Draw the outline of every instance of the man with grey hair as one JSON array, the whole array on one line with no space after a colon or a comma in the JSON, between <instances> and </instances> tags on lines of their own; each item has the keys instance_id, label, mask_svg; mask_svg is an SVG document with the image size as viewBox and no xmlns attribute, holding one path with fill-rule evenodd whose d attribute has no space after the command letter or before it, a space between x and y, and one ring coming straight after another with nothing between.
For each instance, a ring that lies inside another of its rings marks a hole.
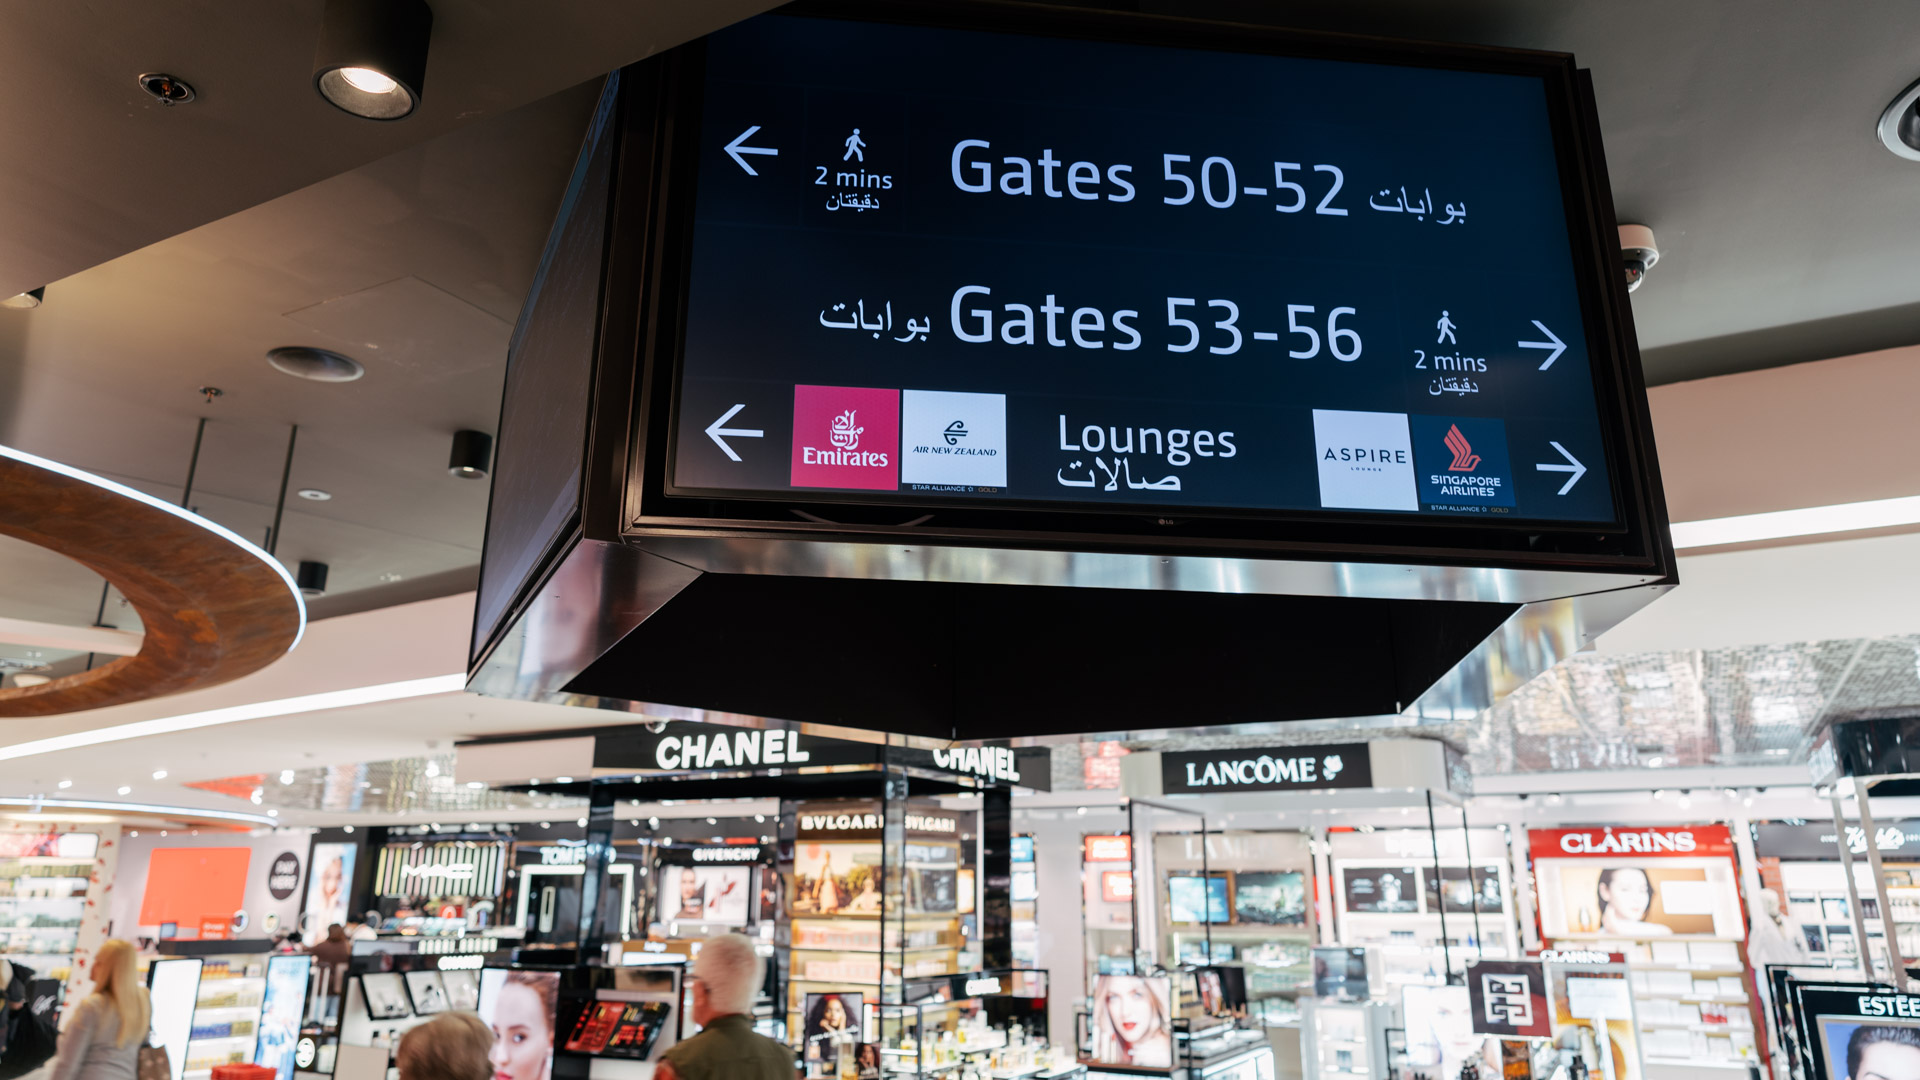
<instances>
[{"instance_id":1,"label":"man with grey hair","mask_svg":"<svg viewBox=\"0 0 1920 1080\"><path fill-rule=\"evenodd\" d=\"M736 933L706 938L695 956L689 976L692 1020L704 1030L666 1051L655 1071L656 1080L793 1080L798 1071L795 1056L789 1048L752 1030L751 1008L762 976L762 962L749 939Z\"/></svg>"}]
</instances>

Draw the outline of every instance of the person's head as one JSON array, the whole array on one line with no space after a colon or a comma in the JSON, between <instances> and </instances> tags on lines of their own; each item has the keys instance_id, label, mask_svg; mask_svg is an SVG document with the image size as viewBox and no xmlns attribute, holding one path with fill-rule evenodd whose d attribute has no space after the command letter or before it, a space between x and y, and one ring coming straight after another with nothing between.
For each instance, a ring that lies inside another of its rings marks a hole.
<instances>
[{"instance_id":1,"label":"person's head","mask_svg":"<svg viewBox=\"0 0 1920 1080\"><path fill-rule=\"evenodd\" d=\"M1890 1026L1861 1026L1854 1031L1848 1042L1847 1059L1849 1080L1920 1080L1920 1029Z\"/></svg>"},{"instance_id":2,"label":"person's head","mask_svg":"<svg viewBox=\"0 0 1920 1080\"><path fill-rule=\"evenodd\" d=\"M327 929L326 940L330 942L344 942L348 940L348 935L345 926L339 923L332 923Z\"/></svg>"},{"instance_id":3,"label":"person's head","mask_svg":"<svg viewBox=\"0 0 1920 1080\"><path fill-rule=\"evenodd\" d=\"M695 870L691 867L685 867L680 873L680 891L683 904L700 896L700 884Z\"/></svg>"},{"instance_id":4,"label":"person's head","mask_svg":"<svg viewBox=\"0 0 1920 1080\"><path fill-rule=\"evenodd\" d=\"M446 1012L406 1031L399 1043L396 1056L401 1080L485 1080L491 1071L490 1054L494 1039L486 1024L471 1012Z\"/></svg>"},{"instance_id":5,"label":"person's head","mask_svg":"<svg viewBox=\"0 0 1920 1080\"><path fill-rule=\"evenodd\" d=\"M839 995L833 995L825 998L822 1016L822 1027L827 1030L844 1030L850 1025L844 1001Z\"/></svg>"},{"instance_id":6,"label":"person's head","mask_svg":"<svg viewBox=\"0 0 1920 1080\"><path fill-rule=\"evenodd\" d=\"M304 936L300 931L294 930L287 935L287 941L294 945L301 945L304 941Z\"/></svg>"},{"instance_id":7,"label":"person's head","mask_svg":"<svg viewBox=\"0 0 1920 1080\"><path fill-rule=\"evenodd\" d=\"M342 887L344 875L344 858L336 854L324 862L321 871L321 879L323 891L329 894L337 893Z\"/></svg>"},{"instance_id":8,"label":"person's head","mask_svg":"<svg viewBox=\"0 0 1920 1080\"><path fill-rule=\"evenodd\" d=\"M1145 979L1125 976L1110 976L1100 981L1099 990L1101 999L1095 1012L1119 1041L1129 1048L1162 1032L1167 1026L1162 1004Z\"/></svg>"},{"instance_id":9,"label":"person's head","mask_svg":"<svg viewBox=\"0 0 1920 1080\"><path fill-rule=\"evenodd\" d=\"M122 1047L147 1037L150 1024L150 1003L146 991L140 984L136 968L137 952L130 943L121 939L109 939L96 951L93 968L94 993L112 1002L120 1019L120 1027L117 1042Z\"/></svg>"},{"instance_id":10,"label":"person's head","mask_svg":"<svg viewBox=\"0 0 1920 1080\"><path fill-rule=\"evenodd\" d=\"M1652 892L1650 882L1644 870L1632 867L1605 869L1600 873L1596 889L1599 905L1604 919L1609 910L1631 921L1643 921L1652 904Z\"/></svg>"},{"instance_id":11,"label":"person's head","mask_svg":"<svg viewBox=\"0 0 1920 1080\"><path fill-rule=\"evenodd\" d=\"M725 934L706 939L693 962L691 974L691 1011L694 1022L704 1027L719 1017L749 1013L763 973L761 960L749 939L739 934Z\"/></svg>"},{"instance_id":12,"label":"person's head","mask_svg":"<svg viewBox=\"0 0 1920 1080\"><path fill-rule=\"evenodd\" d=\"M556 1008L558 979L551 973L514 971L509 973L494 1003L491 1027L492 1046L487 1058L493 1067L495 1080L544 1080L553 1041L552 1026Z\"/></svg>"}]
</instances>

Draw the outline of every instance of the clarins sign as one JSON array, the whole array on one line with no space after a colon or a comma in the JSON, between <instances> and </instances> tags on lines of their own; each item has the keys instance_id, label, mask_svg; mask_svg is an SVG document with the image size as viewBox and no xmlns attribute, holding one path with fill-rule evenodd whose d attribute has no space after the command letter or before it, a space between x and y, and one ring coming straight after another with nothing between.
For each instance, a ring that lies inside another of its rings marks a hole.
<instances>
[{"instance_id":1,"label":"clarins sign","mask_svg":"<svg viewBox=\"0 0 1920 1080\"><path fill-rule=\"evenodd\" d=\"M1221 791L1280 791L1372 787L1370 752L1365 743L1166 752L1161 757L1162 789L1165 794L1206 793Z\"/></svg>"},{"instance_id":2,"label":"clarins sign","mask_svg":"<svg viewBox=\"0 0 1920 1080\"><path fill-rule=\"evenodd\" d=\"M1535 830L1530 832L1530 846L1534 858L1645 856L1678 857L1732 855L1731 832L1722 824L1672 827L1604 827L1583 829Z\"/></svg>"}]
</instances>

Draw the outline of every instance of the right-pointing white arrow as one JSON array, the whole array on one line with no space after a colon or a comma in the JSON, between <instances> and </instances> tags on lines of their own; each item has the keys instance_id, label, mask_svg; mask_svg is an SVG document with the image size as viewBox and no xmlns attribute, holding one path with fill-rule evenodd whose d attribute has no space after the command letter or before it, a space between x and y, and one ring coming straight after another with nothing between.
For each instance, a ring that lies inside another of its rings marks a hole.
<instances>
[{"instance_id":1,"label":"right-pointing white arrow","mask_svg":"<svg viewBox=\"0 0 1920 1080\"><path fill-rule=\"evenodd\" d=\"M1539 320L1530 320L1548 340L1546 341L1517 341L1517 347L1534 349L1551 350L1541 364L1538 370L1545 371L1553 364L1566 349L1566 344L1560 339Z\"/></svg>"},{"instance_id":2,"label":"right-pointing white arrow","mask_svg":"<svg viewBox=\"0 0 1920 1080\"><path fill-rule=\"evenodd\" d=\"M723 436L750 438L764 437L764 429L731 429L722 427L745 407L744 402L733 406L708 427L703 430L732 462L741 462L741 458L725 440Z\"/></svg>"},{"instance_id":3,"label":"right-pointing white arrow","mask_svg":"<svg viewBox=\"0 0 1920 1080\"><path fill-rule=\"evenodd\" d=\"M1550 441L1550 445L1570 464L1560 464L1540 463L1535 466L1538 471L1563 472L1571 474L1566 482L1556 494L1565 495L1585 474L1587 467L1576 459L1558 442Z\"/></svg>"},{"instance_id":4,"label":"right-pointing white arrow","mask_svg":"<svg viewBox=\"0 0 1920 1080\"><path fill-rule=\"evenodd\" d=\"M772 148L749 147L742 144L761 129L759 125L752 125L724 147L724 151L733 158L748 175L753 176L759 175L743 156L747 154L777 156L779 150Z\"/></svg>"}]
</instances>

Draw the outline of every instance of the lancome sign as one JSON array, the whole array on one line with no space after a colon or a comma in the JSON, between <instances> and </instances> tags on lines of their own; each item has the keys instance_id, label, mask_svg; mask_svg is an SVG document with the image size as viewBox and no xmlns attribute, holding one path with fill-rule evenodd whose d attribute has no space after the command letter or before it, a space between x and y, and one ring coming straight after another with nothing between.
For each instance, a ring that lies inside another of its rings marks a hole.
<instances>
[{"instance_id":1,"label":"lancome sign","mask_svg":"<svg viewBox=\"0 0 1920 1080\"><path fill-rule=\"evenodd\" d=\"M1281 791L1372 787L1371 762L1368 745L1361 743L1285 747L1239 748L1165 752L1161 759L1163 793L1170 794L1207 793L1222 791Z\"/></svg>"}]
</instances>

